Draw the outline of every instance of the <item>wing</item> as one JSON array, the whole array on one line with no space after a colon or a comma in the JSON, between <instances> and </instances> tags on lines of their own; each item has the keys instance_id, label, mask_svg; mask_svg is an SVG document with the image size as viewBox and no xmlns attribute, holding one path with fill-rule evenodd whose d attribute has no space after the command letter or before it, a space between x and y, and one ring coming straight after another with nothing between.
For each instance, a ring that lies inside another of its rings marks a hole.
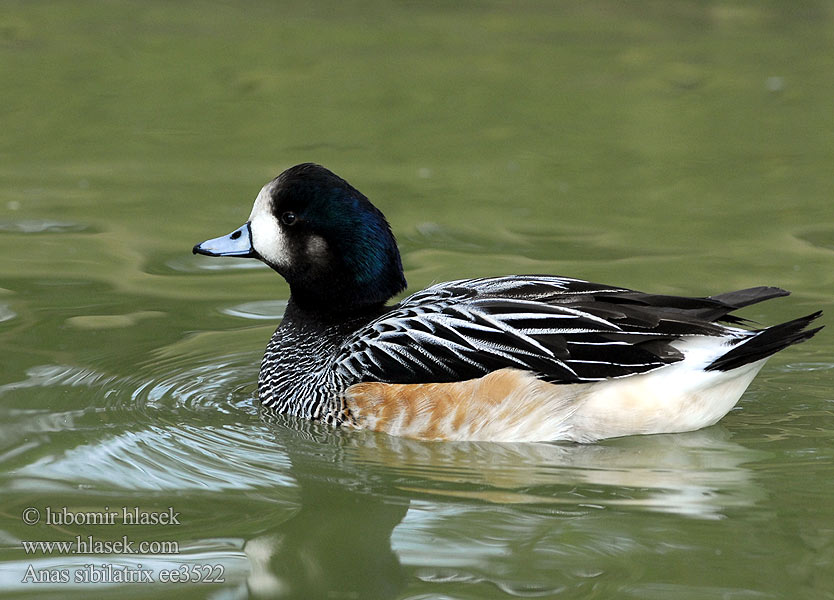
<instances>
[{"instance_id":1,"label":"wing","mask_svg":"<svg viewBox=\"0 0 834 600\"><path fill-rule=\"evenodd\" d=\"M544 276L514 276L456 281L435 285L410 297L350 336L335 357L334 370L349 380L400 383L450 382L471 379L507 367L533 371L548 382L577 383L641 373L681 360L683 355L670 344L684 335L726 335L744 331L719 325L715 320L740 321L727 314L738 306L720 298L687 298L649 294L567 278ZM746 295L735 292L723 296L745 304L786 293L776 288L756 288Z\"/></svg>"}]
</instances>

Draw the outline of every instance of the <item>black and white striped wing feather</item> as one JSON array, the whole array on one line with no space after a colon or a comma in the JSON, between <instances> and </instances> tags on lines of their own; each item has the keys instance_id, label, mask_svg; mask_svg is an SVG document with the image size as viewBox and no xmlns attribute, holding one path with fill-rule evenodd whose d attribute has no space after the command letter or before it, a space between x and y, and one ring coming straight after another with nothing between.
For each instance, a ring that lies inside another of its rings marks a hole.
<instances>
[{"instance_id":1,"label":"black and white striped wing feather","mask_svg":"<svg viewBox=\"0 0 834 600\"><path fill-rule=\"evenodd\" d=\"M340 376L352 381L375 381L395 383L422 383L459 381L482 376L498 369L510 367L534 372L545 380L561 383L592 381L644 372L680 359L680 355L666 344L671 338L653 331L645 325L629 329L596 313L605 313L611 309L583 310L582 304L593 304L595 295L620 293L629 291L558 277L520 277L516 276L449 282L433 286L410 297L348 338L337 355L333 367Z\"/></svg>"}]
</instances>

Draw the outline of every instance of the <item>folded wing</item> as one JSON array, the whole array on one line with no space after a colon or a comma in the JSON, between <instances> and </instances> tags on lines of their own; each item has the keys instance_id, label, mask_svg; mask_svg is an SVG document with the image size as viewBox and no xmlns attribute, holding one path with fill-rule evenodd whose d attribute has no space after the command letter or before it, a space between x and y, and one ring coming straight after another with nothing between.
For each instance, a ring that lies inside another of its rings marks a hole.
<instances>
[{"instance_id":1,"label":"folded wing","mask_svg":"<svg viewBox=\"0 0 834 600\"><path fill-rule=\"evenodd\" d=\"M642 373L682 360L682 354L670 343L687 335L731 336L741 338L750 334L745 330L723 325L716 321L735 323L743 321L728 314L741 306L788 293L778 288L753 288L709 298L691 298L649 294L572 279L547 276L513 276L448 282L433 286L410 297L347 339L332 366L343 376L356 381L374 381L394 383L423 383L459 381L479 377L502 368L514 368L535 372L540 378L553 383L578 383Z\"/></svg>"}]
</instances>

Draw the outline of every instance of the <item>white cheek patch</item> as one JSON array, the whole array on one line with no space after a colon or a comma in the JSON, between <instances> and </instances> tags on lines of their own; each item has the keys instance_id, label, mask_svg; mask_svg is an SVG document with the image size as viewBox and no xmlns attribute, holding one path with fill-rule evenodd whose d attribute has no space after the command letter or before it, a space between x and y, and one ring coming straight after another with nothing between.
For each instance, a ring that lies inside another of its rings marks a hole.
<instances>
[{"instance_id":1,"label":"white cheek patch","mask_svg":"<svg viewBox=\"0 0 834 600\"><path fill-rule=\"evenodd\" d=\"M252 245L256 252L267 262L276 267L289 266L290 258L286 238L272 213L271 206L271 193L274 183L270 182L262 188L256 199L249 218L252 241Z\"/></svg>"},{"instance_id":2,"label":"white cheek patch","mask_svg":"<svg viewBox=\"0 0 834 600\"><path fill-rule=\"evenodd\" d=\"M270 182L263 186L256 198L251 212L249 218L250 222L257 216L264 214L271 215L271 192L275 182Z\"/></svg>"},{"instance_id":3,"label":"white cheek patch","mask_svg":"<svg viewBox=\"0 0 834 600\"><path fill-rule=\"evenodd\" d=\"M306 244L306 254L312 259L323 259L326 257L328 250L328 245L324 238L313 234L308 240Z\"/></svg>"}]
</instances>

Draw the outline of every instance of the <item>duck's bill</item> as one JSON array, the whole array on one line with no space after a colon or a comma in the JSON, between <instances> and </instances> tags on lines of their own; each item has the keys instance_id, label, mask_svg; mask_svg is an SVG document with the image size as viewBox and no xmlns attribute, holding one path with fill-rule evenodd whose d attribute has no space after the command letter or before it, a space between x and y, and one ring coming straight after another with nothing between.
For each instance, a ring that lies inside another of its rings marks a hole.
<instances>
[{"instance_id":1,"label":"duck's bill","mask_svg":"<svg viewBox=\"0 0 834 600\"><path fill-rule=\"evenodd\" d=\"M248 222L239 228L227 235L202 242L193 247L193 253L211 256L257 257L258 256L253 247L252 243L251 230Z\"/></svg>"}]
</instances>

